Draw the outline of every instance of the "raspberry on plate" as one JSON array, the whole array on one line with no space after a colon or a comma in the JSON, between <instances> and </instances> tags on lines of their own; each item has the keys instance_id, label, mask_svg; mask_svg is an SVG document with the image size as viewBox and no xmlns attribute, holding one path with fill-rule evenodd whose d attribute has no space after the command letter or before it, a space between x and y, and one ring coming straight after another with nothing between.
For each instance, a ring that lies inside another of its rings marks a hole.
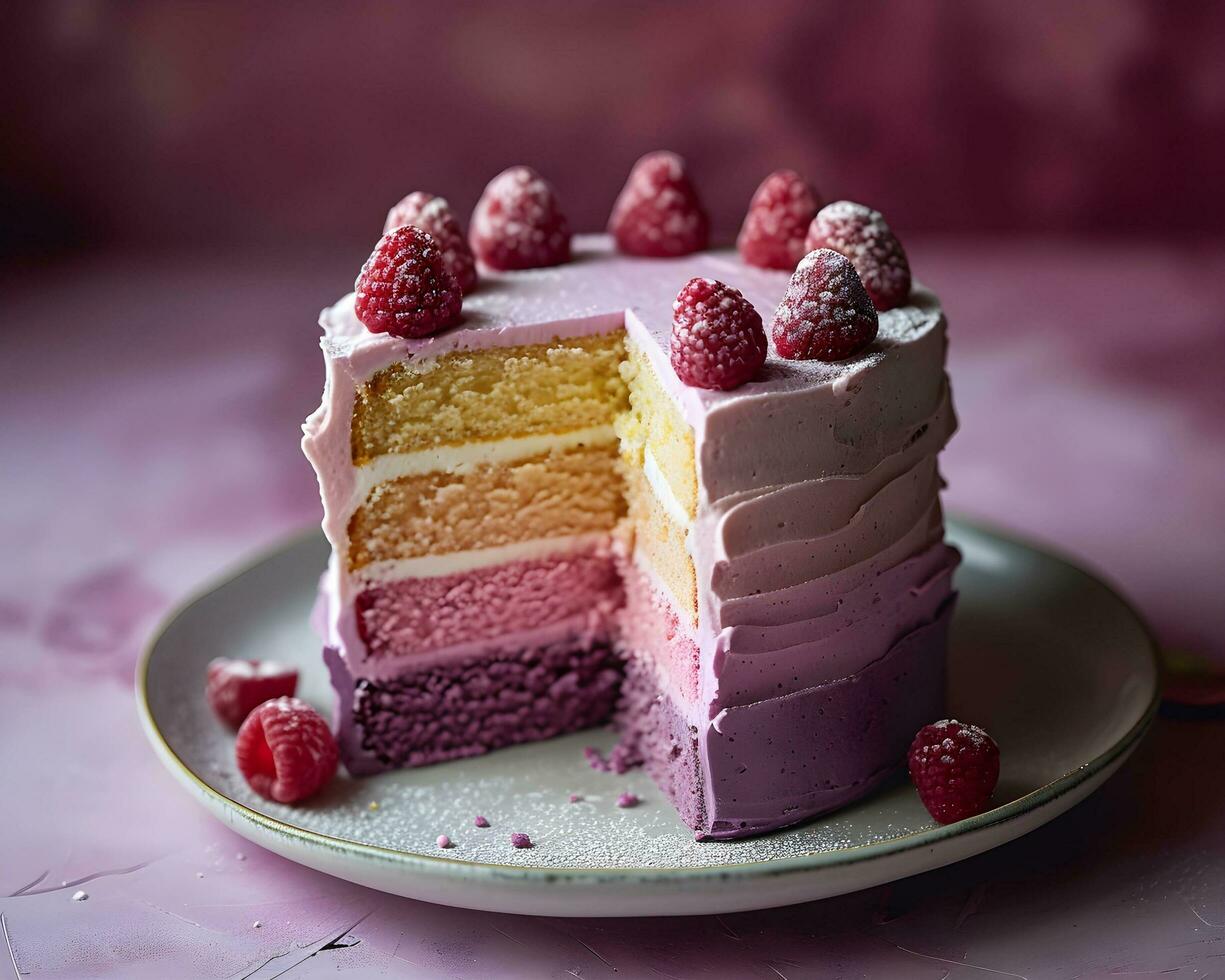
<instances>
[{"instance_id":1,"label":"raspberry on plate","mask_svg":"<svg viewBox=\"0 0 1225 980\"><path fill-rule=\"evenodd\" d=\"M910 776L924 805L939 824L947 824L976 815L985 809L998 780L1000 763L999 748L993 739L981 728L953 720L943 720L923 727L916 735L909 750L908 761Z\"/></svg>"},{"instance_id":2,"label":"raspberry on plate","mask_svg":"<svg viewBox=\"0 0 1225 980\"><path fill-rule=\"evenodd\" d=\"M428 336L459 322L462 300L461 289L445 267L442 251L434 238L420 228L410 225L398 228L384 235L363 267L355 283L355 311L358 318L370 331L405 338L414 338Z\"/></svg>"},{"instance_id":3,"label":"raspberry on plate","mask_svg":"<svg viewBox=\"0 0 1225 980\"><path fill-rule=\"evenodd\" d=\"M805 249L829 248L841 253L851 260L877 310L885 311L906 303L911 289L911 274L907 257L899 241L880 213L864 205L849 201L837 201L823 207L811 222L806 241Z\"/></svg>"},{"instance_id":4,"label":"raspberry on plate","mask_svg":"<svg viewBox=\"0 0 1225 980\"><path fill-rule=\"evenodd\" d=\"M783 169L773 172L760 184L752 198L737 239L738 251L746 264L769 269L793 270L809 249L804 246L810 225L820 206L820 197L795 171Z\"/></svg>"},{"instance_id":5,"label":"raspberry on plate","mask_svg":"<svg viewBox=\"0 0 1225 980\"><path fill-rule=\"evenodd\" d=\"M208 664L206 682L206 697L211 708L222 721L234 728L238 728L253 709L264 701L283 696L294 696L299 675L296 668L270 661L242 660L223 658L216 658Z\"/></svg>"},{"instance_id":6,"label":"raspberry on plate","mask_svg":"<svg viewBox=\"0 0 1225 980\"><path fill-rule=\"evenodd\" d=\"M415 226L431 235L440 247L444 266L454 279L464 294L471 292L478 282L474 256L455 216L446 199L425 192L415 191L406 196L390 210L385 221L384 234L407 225Z\"/></svg>"},{"instance_id":7,"label":"raspberry on plate","mask_svg":"<svg viewBox=\"0 0 1225 980\"><path fill-rule=\"evenodd\" d=\"M698 277L690 280L679 292L673 304L673 322L670 340L670 361L678 377L688 386L717 390L731 390L752 379L766 359L768 345L761 318L751 303L736 289L716 280Z\"/></svg>"},{"instance_id":8,"label":"raspberry on plate","mask_svg":"<svg viewBox=\"0 0 1225 980\"><path fill-rule=\"evenodd\" d=\"M612 209L608 227L620 251L632 255L650 257L676 257L705 249L709 242L709 218L688 175L685 161L677 154L666 151L656 151L645 155L636 162Z\"/></svg>"},{"instance_id":9,"label":"raspberry on plate","mask_svg":"<svg viewBox=\"0 0 1225 980\"><path fill-rule=\"evenodd\" d=\"M282 697L262 704L253 710L242 724L236 739L235 752L238 768L253 790L264 797L282 803L294 803L311 796L323 787L335 774L338 762L338 747L329 726L317 712L303 701L290 697Z\"/></svg>"},{"instance_id":10,"label":"raspberry on plate","mask_svg":"<svg viewBox=\"0 0 1225 980\"><path fill-rule=\"evenodd\" d=\"M554 189L539 173L527 166L515 166L503 171L487 185L475 208L470 223L469 240L476 257L491 268L499 270L520 270L553 266L569 262L571 255L571 232Z\"/></svg>"},{"instance_id":11,"label":"raspberry on plate","mask_svg":"<svg viewBox=\"0 0 1225 980\"><path fill-rule=\"evenodd\" d=\"M784 358L794 360L840 361L859 353L875 339L879 326L877 312L850 260L836 251L823 248L807 253L793 274L783 299L775 311L771 331L777 352Z\"/></svg>"}]
</instances>

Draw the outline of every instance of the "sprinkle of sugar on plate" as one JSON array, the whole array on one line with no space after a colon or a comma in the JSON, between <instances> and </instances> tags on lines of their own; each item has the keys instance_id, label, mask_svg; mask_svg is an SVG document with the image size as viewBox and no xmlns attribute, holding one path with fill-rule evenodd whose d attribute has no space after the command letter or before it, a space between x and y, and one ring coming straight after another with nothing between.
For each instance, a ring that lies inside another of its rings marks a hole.
<instances>
[{"instance_id":1,"label":"sprinkle of sugar on plate","mask_svg":"<svg viewBox=\"0 0 1225 980\"><path fill-rule=\"evenodd\" d=\"M85 891L79 890L71 896L72 901L81 902L88 900L90 896Z\"/></svg>"}]
</instances>

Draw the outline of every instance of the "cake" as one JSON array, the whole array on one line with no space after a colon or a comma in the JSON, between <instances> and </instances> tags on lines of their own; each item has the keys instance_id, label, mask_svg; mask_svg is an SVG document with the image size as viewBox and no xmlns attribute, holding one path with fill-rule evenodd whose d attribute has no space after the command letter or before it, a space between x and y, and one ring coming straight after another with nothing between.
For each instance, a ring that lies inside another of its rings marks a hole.
<instances>
[{"instance_id":1,"label":"cake","mask_svg":"<svg viewBox=\"0 0 1225 980\"><path fill-rule=\"evenodd\" d=\"M899 769L915 731L943 714L945 654L956 552L944 543L937 456L956 426L945 369L946 323L937 297L917 283L894 308L880 311L877 336L858 354L835 362L778 357L776 341L750 381L728 390L692 387L678 377L669 353L677 291L694 278L729 284L767 318L788 295L792 271L747 264L741 251L682 248L675 254L629 254L620 234L573 236L556 265L494 268L484 262L478 236L499 233L479 207L471 227L481 273L455 324L418 337L372 332L359 317L362 298L351 294L321 313L326 381L322 405L305 423L304 449L318 475L331 556L314 616L336 693L335 725L342 761L354 776L437 763L611 722L620 734L617 762L642 764L699 839L731 839L793 824L860 798Z\"/></svg>"}]
</instances>

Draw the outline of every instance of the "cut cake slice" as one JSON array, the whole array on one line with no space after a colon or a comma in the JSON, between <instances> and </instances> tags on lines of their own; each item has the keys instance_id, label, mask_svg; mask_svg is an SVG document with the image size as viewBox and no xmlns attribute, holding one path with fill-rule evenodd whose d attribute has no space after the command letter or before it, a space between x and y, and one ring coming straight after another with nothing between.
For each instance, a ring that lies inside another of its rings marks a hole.
<instances>
[{"instance_id":1,"label":"cut cake slice","mask_svg":"<svg viewBox=\"0 0 1225 980\"><path fill-rule=\"evenodd\" d=\"M598 724L614 713L627 753L638 756L698 837L737 837L793 823L860 797L897 767L915 730L941 714L954 551L944 545L936 456L956 427L944 366L946 325L935 296L916 286L909 305L881 313L878 339L860 356L835 364L770 357L755 380L729 393L687 388L672 373L667 354L672 298L694 275L728 281L768 316L786 289L788 274L748 267L731 251L647 260L618 255L604 236L579 236L569 266L483 276L459 327L418 341L371 334L355 319L351 295L322 315L327 378L323 403L305 424L304 448L319 477L332 559L323 580L316 617L336 691L341 757L355 775L457 758Z\"/></svg>"}]
</instances>

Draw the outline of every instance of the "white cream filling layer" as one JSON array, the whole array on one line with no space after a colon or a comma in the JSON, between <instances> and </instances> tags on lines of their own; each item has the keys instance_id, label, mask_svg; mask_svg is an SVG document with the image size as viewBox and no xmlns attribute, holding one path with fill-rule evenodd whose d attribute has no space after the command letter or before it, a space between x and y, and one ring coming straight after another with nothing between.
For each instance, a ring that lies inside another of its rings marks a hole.
<instances>
[{"instance_id":1,"label":"white cream filling layer","mask_svg":"<svg viewBox=\"0 0 1225 980\"><path fill-rule=\"evenodd\" d=\"M356 569L350 576L359 585L385 583L407 578L430 578L462 573L472 570L511 562L529 560L597 547L610 541L610 532L594 532L588 534L564 536L526 541L495 547L462 551L404 559L392 559L374 562Z\"/></svg>"},{"instance_id":2,"label":"white cream filling layer","mask_svg":"<svg viewBox=\"0 0 1225 980\"><path fill-rule=\"evenodd\" d=\"M373 488L382 483L404 477L440 472L462 475L482 464L508 463L554 451L562 452L581 447L615 443L616 437L612 423L559 434L548 433L454 446L443 446L407 453L384 454L354 469L355 485L348 512L349 516L365 502Z\"/></svg>"},{"instance_id":3,"label":"white cream filling layer","mask_svg":"<svg viewBox=\"0 0 1225 980\"><path fill-rule=\"evenodd\" d=\"M677 498L649 447L644 447L643 456L643 473L654 495L669 517L682 529L692 530L693 520Z\"/></svg>"}]
</instances>

